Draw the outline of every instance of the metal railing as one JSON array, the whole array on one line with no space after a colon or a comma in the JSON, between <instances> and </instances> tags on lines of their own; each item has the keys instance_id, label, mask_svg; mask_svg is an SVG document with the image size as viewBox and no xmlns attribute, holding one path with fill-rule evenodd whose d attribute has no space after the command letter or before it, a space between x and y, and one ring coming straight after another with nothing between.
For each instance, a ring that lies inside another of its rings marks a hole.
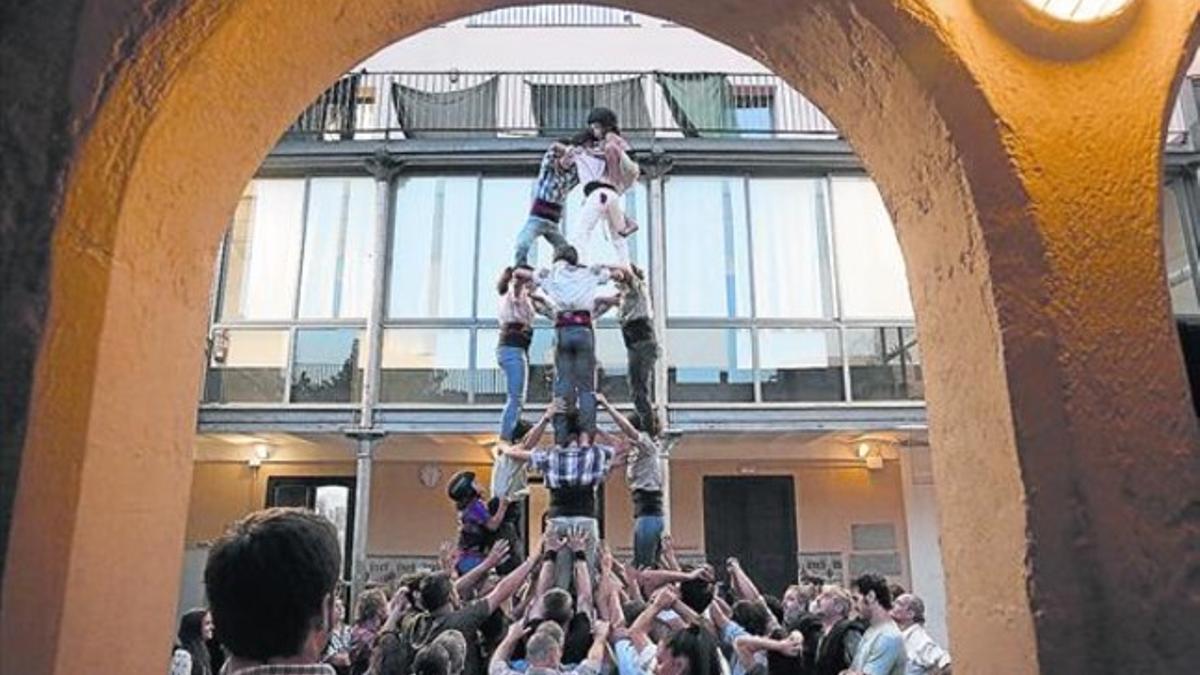
<instances>
[{"instance_id":1,"label":"metal railing","mask_svg":"<svg viewBox=\"0 0 1200 675\"><path fill-rule=\"evenodd\" d=\"M301 114L287 133L292 137L331 141L512 136L564 136L583 129L589 109L602 105L616 111L625 135L665 137L734 137L763 138L808 136L837 137L837 129L816 106L776 75L749 73L600 72L356 72L342 77Z\"/></svg>"},{"instance_id":2,"label":"metal railing","mask_svg":"<svg viewBox=\"0 0 1200 675\"><path fill-rule=\"evenodd\" d=\"M595 26L637 26L641 17L631 12L615 8L574 4L548 5L504 8L476 14L467 19L467 27L551 27L574 26L582 27Z\"/></svg>"}]
</instances>

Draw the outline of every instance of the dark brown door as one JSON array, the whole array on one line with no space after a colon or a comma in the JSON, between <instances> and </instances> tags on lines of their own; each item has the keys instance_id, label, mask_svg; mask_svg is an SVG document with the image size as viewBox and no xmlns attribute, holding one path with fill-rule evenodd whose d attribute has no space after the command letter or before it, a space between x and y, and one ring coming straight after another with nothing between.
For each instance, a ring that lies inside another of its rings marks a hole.
<instances>
[{"instance_id":1,"label":"dark brown door","mask_svg":"<svg viewBox=\"0 0 1200 675\"><path fill-rule=\"evenodd\" d=\"M297 507L317 511L332 521L337 527L343 554L343 578L349 578L352 555L356 481L349 477L286 477L274 476L269 478L267 488L266 507Z\"/></svg>"},{"instance_id":2,"label":"dark brown door","mask_svg":"<svg viewBox=\"0 0 1200 675\"><path fill-rule=\"evenodd\" d=\"M704 531L707 558L724 578L724 562L730 555L738 558L761 592L781 597L788 585L796 582L798 574L794 484L792 477L782 476L750 477L705 477L704 482Z\"/></svg>"}]
</instances>

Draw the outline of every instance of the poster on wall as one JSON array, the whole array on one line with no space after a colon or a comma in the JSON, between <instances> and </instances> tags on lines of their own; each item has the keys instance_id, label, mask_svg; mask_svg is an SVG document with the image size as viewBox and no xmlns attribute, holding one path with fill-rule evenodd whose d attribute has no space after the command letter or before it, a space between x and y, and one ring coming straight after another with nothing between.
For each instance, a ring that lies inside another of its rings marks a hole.
<instances>
[{"instance_id":1,"label":"poster on wall","mask_svg":"<svg viewBox=\"0 0 1200 675\"><path fill-rule=\"evenodd\" d=\"M845 570L842 552L800 552L799 557L799 567L801 575L809 575L826 579L827 583L845 586Z\"/></svg>"},{"instance_id":2,"label":"poster on wall","mask_svg":"<svg viewBox=\"0 0 1200 675\"><path fill-rule=\"evenodd\" d=\"M367 556L367 572L369 581L377 583L418 571L430 571L436 569L439 564L436 556Z\"/></svg>"}]
</instances>

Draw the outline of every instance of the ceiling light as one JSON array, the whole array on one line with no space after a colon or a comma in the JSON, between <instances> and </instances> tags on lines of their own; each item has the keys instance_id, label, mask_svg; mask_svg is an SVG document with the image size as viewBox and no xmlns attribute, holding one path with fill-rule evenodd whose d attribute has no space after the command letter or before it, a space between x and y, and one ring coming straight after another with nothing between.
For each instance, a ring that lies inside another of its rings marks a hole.
<instances>
[{"instance_id":1,"label":"ceiling light","mask_svg":"<svg viewBox=\"0 0 1200 675\"><path fill-rule=\"evenodd\" d=\"M1133 4L1133 0L1023 0L1029 5L1053 17L1061 20L1082 23L1106 19L1118 14Z\"/></svg>"},{"instance_id":2,"label":"ceiling light","mask_svg":"<svg viewBox=\"0 0 1200 675\"><path fill-rule=\"evenodd\" d=\"M860 442L857 446L857 454L860 459L866 459L870 453L871 447L867 442Z\"/></svg>"}]
</instances>

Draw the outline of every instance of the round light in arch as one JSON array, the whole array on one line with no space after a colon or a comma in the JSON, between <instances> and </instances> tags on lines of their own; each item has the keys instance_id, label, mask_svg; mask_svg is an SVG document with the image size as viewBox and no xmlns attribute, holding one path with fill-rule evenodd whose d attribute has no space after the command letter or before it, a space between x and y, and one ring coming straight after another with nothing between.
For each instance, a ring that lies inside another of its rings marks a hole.
<instances>
[{"instance_id":1,"label":"round light in arch","mask_svg":"<svg viewBox=\"0 0 1200 675\"><path fill-rule=\"evenodd\" d=\"M1023 0L1029 5L1057 19L1081 23L1102 20L1117 15L1133 4L1134 0Z\"/></svg>"}]
</instances>

